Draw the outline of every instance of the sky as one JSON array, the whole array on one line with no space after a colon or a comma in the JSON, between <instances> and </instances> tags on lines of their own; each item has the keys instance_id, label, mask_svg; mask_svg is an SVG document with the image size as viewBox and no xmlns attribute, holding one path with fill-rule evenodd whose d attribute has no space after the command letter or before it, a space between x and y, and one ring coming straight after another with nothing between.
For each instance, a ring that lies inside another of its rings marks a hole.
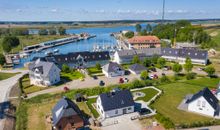
<instances>
[{"instance_id":1,"label":"sky","mask_svg":"<svg viewBox=\"0 0 220 130\"><path fill-rule=\"evenodd\" d=\"M162 5L163 0L0 0L0 21L91 21L114 20L148 20L161 19L162 15ZM220 18L220 0L166 0L165 13L165 19L189 19L212 18Z\"/></svg>"}]
</instances>

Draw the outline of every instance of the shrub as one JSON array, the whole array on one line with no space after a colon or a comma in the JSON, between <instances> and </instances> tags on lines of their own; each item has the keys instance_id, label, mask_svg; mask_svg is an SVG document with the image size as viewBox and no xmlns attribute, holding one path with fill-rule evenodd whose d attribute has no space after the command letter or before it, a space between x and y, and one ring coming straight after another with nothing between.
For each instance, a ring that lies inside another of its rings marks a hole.
<instances>
[{"instance_id":1,"label":"shrub","mask_svg":"<svg viewBox=\"0 0 220 130\"><path fill-rule=\"evenodd\" d=\"M63 64L62 67L62 71L66 73L68 73L72 70L70 68L67 64Z\"/></svg>"},{"instance_id":2,"label":"shrub","mask_svg":"<svg viewBox=\"0 0 220 130\"><path fill-rule=\"evenodd\" d=\"M131 89L144 87L145 86L143 82L137 79L133 81L132 82L131 84L133 85L129 88Z\"/></svg>"},{"instance_id":3,"label":"shrub","mask_svg":"<svg viewBox=\"0 0 220 130\"><path fill-rule=\"evenodd\" d=\"M164 75L164 76L161 77L160 80L161 83L170 83L171 82L169 78L168 77Z\"/></svg>"},{"instance_id":4,"label":"shrub","mask_svg":"<svg viewBox=\"0 0 220 130\"><path fill-rule=\"evenodd\" d=\"M147 80L149 78L148 73L147 71L142 71L140 77L142 80Z\"/></svg>"},{"instance_id":5,"label":"shrub","mask_svg":"<svg viewBox=\"0 0 220 130\"><path fill-rule=\"evenodd\" d=\"M188 80L195 79L196 77L196 73L187 73L186 76L187 81Z\"/></svg>"},{"instance_id":6,"label":"shrub","mask_svg":"<svg viewBox=\"0 0 220 130\"><path fill-rule=\"evenodd\" d=\"M157 114L155 117L159 122L163 124L163 125L166 129L170 129L175 127L174 123L168 118L163 116L162 114L158 113Z\"/></svg>"}]
</instances>

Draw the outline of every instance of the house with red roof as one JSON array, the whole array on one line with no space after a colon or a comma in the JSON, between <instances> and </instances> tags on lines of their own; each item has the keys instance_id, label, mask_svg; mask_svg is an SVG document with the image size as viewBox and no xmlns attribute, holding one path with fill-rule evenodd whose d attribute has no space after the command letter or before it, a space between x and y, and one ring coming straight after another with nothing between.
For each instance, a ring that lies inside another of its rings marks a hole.
<instances>
[{"instance_id":1,"label":"house with red roof","mask_svg":"<svg viewBox=\"0 0 220 130\"><path fill-rule=\"evenodd\" d=\"M132 38L128 39L129 50L130 49L136 49L151 48L157 48L161 47L160 40L158 37L154 36L135 36Z\"/></svg>"}]
</instances>

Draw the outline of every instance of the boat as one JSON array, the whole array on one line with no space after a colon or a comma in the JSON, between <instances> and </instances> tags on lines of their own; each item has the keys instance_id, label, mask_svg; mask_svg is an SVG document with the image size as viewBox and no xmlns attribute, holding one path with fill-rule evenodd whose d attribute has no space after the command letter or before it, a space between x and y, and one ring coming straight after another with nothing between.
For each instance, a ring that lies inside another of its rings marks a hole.
<instances>
[{"instance_id":1,"label":"boat","mask_svg":"<svg viewBox=\"0 0 220 130\"><path fill-rule=\"evenodd\" d=\"M53 52L55 53L59 53L59 49L54 49Z\"/></svg>"}]
</instances>

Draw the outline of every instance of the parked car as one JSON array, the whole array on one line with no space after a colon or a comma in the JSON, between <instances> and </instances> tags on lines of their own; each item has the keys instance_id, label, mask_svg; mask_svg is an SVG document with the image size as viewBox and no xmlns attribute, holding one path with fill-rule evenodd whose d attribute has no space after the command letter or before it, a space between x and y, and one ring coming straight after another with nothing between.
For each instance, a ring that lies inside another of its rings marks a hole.
<instances>
[{"instance_id":1,"label":"parked car","mask_svg":"<svg viewBox=\"0 0 220 130\"><path fill-rule=\"evenodd\" d=\"M129 79L128 78L124 78L125 83L126 82L129 82Z\"/></svg>"},{"instance_id":2,"label":"parked car","mask_svg":"<svg viewBox=\"0 0 220 130\"><path fill-rule=\"evenodd\" d=\"M158 79L158 75L154 74L152 74L148 77L151 79Z\"/></svg>"},{"instance_id":3,"label":"parked car","mask_svg":"<svg viewBox=\"0 0 220 130\"><path fill-rule=\"evenodd\" d=\"M166 74L164 73L162 73L162 76L166 76Z\"/></svg>"},{"instance_id":4,"label":"parked car","mask_svg":"<svg viewBox=\"0 0 220 130\"><path fill-rule=\"evenodd\" d=\"M66 86L63 88L65 92L69 91L70 89Z\"/></svg>"},{"instance_id":5,"label":"parked car","mask_svg":"<svg viewBox=\"0 0 220 130\"><path fill-rule=\"evenodd\" d=\"M151 68L150 70L154 72L157 72L156 68Z\"/></svg>"},{"instance_id":6,"label":"parked car","mask_svg":"<svg viewBox=\"0 0 220 130\"><path fill-rule=\"evenodd\" d=\"M101 80L99 83L99 86L104 86L105 84L105 82Z\"/></svg>"},{"instance_id":7,"label":"parked car","mask_svg":"<svg viewBox=\"0 0 220 130\"><path fill-rule=\"evenodd\" d=\"M124 83L124 79L122 78L120 78L119 81L119 83Z\"/></svg>"},{"instance_id":8,"label":"parked car","mask_svg":"<svg viewBox=\"0 0 220 130\"><path fill-rule=\"evenodd\" d=\"M201 67L200 67L199 66L198 71L204 71L206 69Z\"/></svg>"},{"instance_id":9,"label":"parked car","mask_svg":"<svg viewBox=\"0 0 220 130\"><path fill-rule=\"evenodd\" d=\"M163 70L164 69L166 71L173 69L170 67L172 66L164 66Z\"/></svg>"},{"instance_id":10,"label":"parked car","mask_svg":"<svg viewBox=\"0 0 220 130\"><path fill-rule=\"evenodd\" d=\"M99 78L96 76L92 76L94 80L97 80Z\"/></svg>"}]
</instances>

